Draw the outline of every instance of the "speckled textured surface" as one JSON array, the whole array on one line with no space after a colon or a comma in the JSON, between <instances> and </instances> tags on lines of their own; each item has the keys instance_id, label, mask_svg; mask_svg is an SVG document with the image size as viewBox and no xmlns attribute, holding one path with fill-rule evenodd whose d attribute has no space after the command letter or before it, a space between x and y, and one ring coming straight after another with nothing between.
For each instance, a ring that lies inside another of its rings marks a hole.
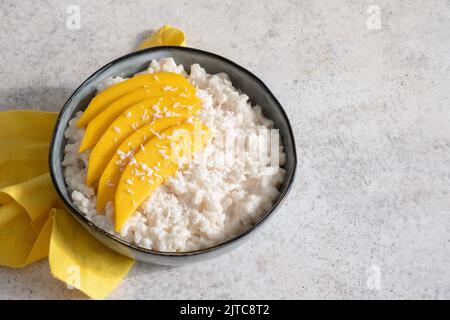
<instances>
[{"instance_id":1,"label":"speckled textured surface","mask_svg":"<svg viewBox=\"0 0 450 320\"><path fill-rule=\"evenodd\" d=\"M284 206L262 231L234 252L216 259L180 268L167 268L137 264L110 298L276 298L450 298L450 35L450 5L448 1L272 1L195 1L195 5L186 1L89 1L85 0L24 2L5 0L0 3L0 38L2 63L0 82L0 108L32 108L58 111L77 86L94 71L111 60L131 51L148 32L164 23L180 26L187 32L188 45L220 54L244 66L261 77L284 105L294 127L299 155L299 168L296 183ZM46 260L19 270L0 268L0 298L86 298L82 294L51 278ZM66 27L68 4L80 5L81 13L81 29L72 31ZM380 10L381 27L376 29L366 8L374 3Z\"/></svg>"}]
</instances>

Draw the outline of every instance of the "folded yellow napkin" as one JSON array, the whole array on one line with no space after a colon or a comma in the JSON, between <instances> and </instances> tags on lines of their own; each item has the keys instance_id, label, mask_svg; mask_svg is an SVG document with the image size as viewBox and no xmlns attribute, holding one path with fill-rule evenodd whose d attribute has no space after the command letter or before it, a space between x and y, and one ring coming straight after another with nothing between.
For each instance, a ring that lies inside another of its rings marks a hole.
<instances>
[{"instance_id":1,"label":"folded yellow napkin","mask_svg":"<svg viewBox=\"0 0 450 320\"><path fill-rule=\"evenodd\" d=\"M167 24L154 32L150 37L145 40L139 45L138 49L142 49L150 47L159 46L169 45L176 46L186 46L186 39L185 35L183 31L177 28Z\"/></svg>"},{"instance_id":2,"label":"folded yellow napkin","mask_svg":"<svg viewBox=\"0 0 450 320\"><path fill-rule=\"evenodd\" d=\"M51 271L53 276L67 283L68 287L78 289L95 299L103 299L115 288L132 267L134 261L109 249L95 239L66 211L55 193L48 171L48 158L49 144L58 113L26 110L0 111L0 265L15 268L19 268L48 256ZM164 25L141 44L138 49L162 45L185 45L185 37L183 31L168 25Z\"/></svg>"}]
</instances>

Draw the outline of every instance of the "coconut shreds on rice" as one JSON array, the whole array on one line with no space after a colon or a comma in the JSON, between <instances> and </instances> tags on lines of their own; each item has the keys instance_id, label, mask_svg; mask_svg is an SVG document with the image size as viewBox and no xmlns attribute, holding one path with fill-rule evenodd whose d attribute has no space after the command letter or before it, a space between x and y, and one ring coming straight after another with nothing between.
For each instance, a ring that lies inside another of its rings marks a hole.
<instances>
[{"instance_id":1,"label":"coconut shreds on rice","mask_svg":"<svg viewBox=\"0 0 450 320\"><path fill-rule=\"evenodd\" d=\"M101 228L143 248L167 252L184 252L207 248L231 238L245 231L260 219L272 206L279 193L277 188L283 180L285 171L281 168L286 158L280 141L275 151L269 148L269 157L259 157L257 152L246 152L236 157L235 161L224 161L230 157L230 150L224 142L230 134L248 137L257 136L261 145L269 145L270 135L258 134L273 127L273 122L264 117L259 106L251 106L247 96L233 87L226 73L210 75L198 64L191 65L190 75L170 57L157 61L152 61L148 69L139 73L174 72L184 75L197 89L197 96L203 101L200 117L212 131L212 139L204 148L202 157L196 157L173 176L167 179L163 185L154 191L151 195L126 222L118 234L114 232L114 205L109 201L103 213L96 212L96 189L86 185L86 180L89 150L80 154L78 151L85 129L76 127L76 122L83 112L79 112L70 122L65 134L67 141L63 163L65 180L71 193L73 204L90 220ZM97 88L99 93L113 84L126 80L120 76L104 80ZM280 159L275 167L271 161L272 151Z\"/></svg>"}]
</instances>

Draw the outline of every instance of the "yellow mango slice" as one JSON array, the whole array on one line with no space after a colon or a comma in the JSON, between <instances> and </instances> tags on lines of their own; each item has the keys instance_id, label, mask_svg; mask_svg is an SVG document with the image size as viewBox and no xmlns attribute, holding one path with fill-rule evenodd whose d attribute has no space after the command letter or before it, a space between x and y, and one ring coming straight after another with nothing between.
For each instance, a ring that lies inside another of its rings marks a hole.
<instances>
[{"instance_id":1,"label":"yellow mango slice","mask_svg":"<svg viewBox=\"0 0 450 320\"><path fill-rule=\"evenodd\" d=\"M87 179L87 184L90 185L102 174L103 170L116 151L120 144L130 135L144 125L150 123L158 118L169 117L174 117L180 120L185 119L195 114L201 109L201 105L197 97L192 97L184 98L162 97L157 100L153 99L146 100L131 107L125 111L123 115L118 117L109 127L104 133L90 153L88 166Z\"/></svg>"},{"instance_id":2,"label":"yellow mango slice","mask_svg":"<svg viewBox=\"0 0 450 320\"><path fill-rule=\"evenodd\" d=\"M168 117L164 118L156 119L153 123L145 125L135 132L126 138L118 148L116 152L113 156L104 170L99 180L97 192L97 201L96 206L97 212L103 212L107 202L113 200L117 185L119 181L122 172L128 162L134 155L137 151L142 150L144 144L156 135L154 134L181 123L181 122L185 120L178 117Z\"/></svg>"},{"instance_id":3,"label":"yellow mango slice","mask_svg":"<svg viewBox=\"0 0 450 320\"><path fill-rule=\"evenodd\" d=\"M158 99L163 96L182 97L190 97L193 95L189 92L195 92L195 88L189 84L189 87L182 87L174 88L174 90L168 91L164 89L164 86L158 83L150 85L146 88L141 88L133 91L123 96L104 109L103 111L88 123L87 127L78 152L83 152L96 144L102 135L116 118L121 115L123 111L133 105L148 99L153 98ZM198 101L196 96L193 100Z\"/></svg>"},{"instance_id":4,"label":"yellow mango slice","mask_svg":"<svg viewBox=\"0 0 450 320\"><path fill-rule=\"evenodd\" d=\"M160 83L166 86L166 90L170 91L179 86L182 87L186 87L190 86L188 80L181 75L171 72L158 72L158 73L138 75L116 84L108 88L94 97L89 104L87 108L83 113L77 123L77 127L83 127L96 116L101 112L110 104L114 101L133 90L156 83Z\"/></svg>"},{"instance_id":5,"label":"yellow mango slice","mask_svg":"<svg viewBox=\"0 0 450 320\"><path fill-rule=\"evenodd\" d=\"M147 142L142 150L138 151L132 160L128 162L120 178L115 195L115 230L119 232L126 221L136 210L151 194L155 189L162 185L167 178L175 173L178 169L180 160L188 161L192 156L195 149L200 150L206 143L210 136L210 131L206 126L198 121L194 124L186 123L167 129ZM201 146L194 146L194 141L200 141Z\"/></svg>"}]
</instances>

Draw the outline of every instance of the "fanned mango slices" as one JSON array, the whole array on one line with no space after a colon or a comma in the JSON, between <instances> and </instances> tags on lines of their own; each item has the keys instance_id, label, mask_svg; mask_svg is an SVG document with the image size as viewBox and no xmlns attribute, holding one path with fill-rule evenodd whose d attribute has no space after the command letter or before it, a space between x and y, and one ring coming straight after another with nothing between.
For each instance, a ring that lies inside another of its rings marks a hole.
<instances>
[{"instance_id":1,"label":"fanned mango slices","mask_svg":"<svg viewBox=\"0 0 450 320\"><path fill-rule=\"evenodd\" d=\"M101 112L110 104L124 95L134 90L157 83L159 83L164 86L169 90L180 87L187 88L190 94L195 94L195 90L185 77L176 73L170 72L158 72L158 73L139 75L135 76L108 88L93 98L87 108L83 113L77 123L77 127L83 127Z\"/></svg>"},{"instance_id":2,"label":"fanned mango slices","mask_svg":"<svg viewBox=\"0 0 450 320\"><path fill-rule=\"evenodd\" d=\"M120 178L115 195L115 231L119 232L127 219L134 213L146 198L157 188L162 185L167 178L175 173L178 169L180 162L187 161L191 158L195 150L201 150L210 136L210 131L205 125L196 121L194 124L186 123L167 129L157 136L154 137L144 145L127 164ZM200 146L196 145L200 140Z\"/></svg>"},{"instance_id":3,"label":"fanned mango slices","mask_svg":"<svg viewBox=\"0 0 450 320\"><path fill-rule=\"evenodd\" d=\"M194 154L201 150L210 136L210 130L194 116L201 110L201 101L196 95L196 89L184 76L171 72L161 72L152 74L138 75L110 87L93 98L77 123L78 127L87 126L79 149L80 153L91 148L87 170L87 185L91 185L99 179L97 191L97 212L103 212L107 202L113 201L115 209L115 228L118 233L128 218L135 212L145 199L169 177L179 169L180 165L190 160Z\"/></svg>"},{"instance_id":4,"label":"fanned mango slices","mask_svg":"<svg viewBox=\"0 0 450 320\"><path fill-rule=\"evenodd\" d=\"M155 98L146 100L131 107L124 111L123 116L119 116L109 127L104 133L90 153L88 166L87 179L87 184L90 185L102 174L103 170L116 151L120 144L130 135L144 125L152 122L156 119L174 117L177 121L185 119L197 113L201 108L200 100L197 97L177 98L163 96L159 99Z\"/></svg>"},{"instance_id":5,"label":"fanned mango slices","mask_svg":"<svg viewBox=\"0 0 450 320\"><path fill-rule=\"evenodd\" d=\"M121 97L105 108L104 110L88 123L82 142L79 149L79 152L83 152L96 144L102 135L113 121L122 114L123 111L135 104L151 98L158 98L162 96L170 96L174 97L178 96L187 97L195 97L193 100L198 100L195 96L189 93L188 87L178 87L168 91L163 84L157 83L153 83L144 88L137 89Z\"/></svg>"},{"instance_id":6,"label":"fanned mango slices","mask_svg":"<svg viewBox=\"0 0 450 320\"><path fill-rule=\"evenodd\" d=\"M99 180L97 194L97 201L96 206L97 212L102 212L107 202L113 200L116 188L123 170L128 162L138 150L143 150L143 145L160 132L166 129L179 124L185 120L178 117L168 117L164 118L156 119L153 123L145 125L124 140L115 153L104 170Z\"/></svg>"}]
</instances>

